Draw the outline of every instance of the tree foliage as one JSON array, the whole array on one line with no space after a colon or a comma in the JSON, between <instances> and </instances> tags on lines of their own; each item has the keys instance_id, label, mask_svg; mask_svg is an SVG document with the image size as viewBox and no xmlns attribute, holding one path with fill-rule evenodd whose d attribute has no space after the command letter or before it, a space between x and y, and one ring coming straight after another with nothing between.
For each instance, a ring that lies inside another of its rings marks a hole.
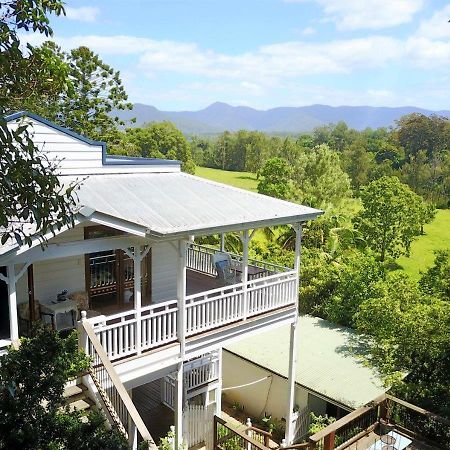
<instances>
[{"instance_id":1,"label":"tree foliage","mask_svg":"<svg viewBox=\"0 0 450 450\"><path fill-rule=\"evenodd\" d=\"M409 253L410 245L415 236L420 235L420 227L425 206L421 198L406 185L401 183L396 177L383 177L370 183L361 190L361 196L363 209L357 217L355 221L356 226L363 236L369 248L379 254L381 261L385 261L386 255L396 258L400 255Z\"/></svg>"},{"instance_id":2,"label":"tree foliage","mask_svg":"<svg viewBox=\"0 0 450 450\"><path fill-rule=\"evenodd\" d=\"M267 161L262 169L260 174L262 178L258 185L258 192L263 194L282 199L288 199L292 197L293 193L291 177L292 173L292 168L288 165L287 161L281 158L272 158Z\"/></svg>"},{"instance_id":3,"label":"tree foliage","mask_svg":"<svg viewBox=\"0 0 450 450\"><path fill-rule=\"evenodd\" d=\"M42 327L35 330L35 337L22 339L20 347L16 349L9 348L8 353L0 358L0 392L2 400L0 404L0 448L5 449L17 448L28 449L124 449L128 447L121 435L105 426L105 418L99 413L90 413L87 423L80 420L80 413L76 411L71 412L64 405L63 393L66 382L86 370L90 363L89 359L78 348L78 342L76 332L64 339L48 328Z\"/></svg>"},{"instance_id":4,"label":"tree foliage","mask_svg":"<svg viewBox=\"0 0 450 450\"><path fill-rule=\"evenodd\" d=\"M182 170L189 173L194 173L195 167L189 144L183 134L170 122L155 122L143 127L135 128L127 128L121 139L121 143L116 151L119 153L150 158L160 158L165 159L178 160L182 162Z\"/></svg>"}]
</instances>

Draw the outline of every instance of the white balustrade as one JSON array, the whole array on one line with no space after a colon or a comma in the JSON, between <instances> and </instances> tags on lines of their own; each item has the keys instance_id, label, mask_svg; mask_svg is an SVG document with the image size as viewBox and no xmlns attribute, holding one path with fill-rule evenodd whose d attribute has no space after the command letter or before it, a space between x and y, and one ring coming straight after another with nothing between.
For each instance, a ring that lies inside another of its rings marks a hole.
<instances>
[{"instance_id":1,"label":"white balustrade","mask_svg":"<svg viewBox=\"0 0 450 450\"><path fill-rule=\"evenodd\" d=\"M177 336L177 315L178 309L177 304L177 300L174 300L160 304L157 304L142 308L141 319L141 330L142 348L143 350L159 346L176 340Z\"/></svg>"},{"instance_id":2,"label":"white balustrade","mask_svg":"<svg viewBox=\"0 0 450 450\"><path fill-rule=\"evenodd\" d=\"M187 324L186 333L187 336L199 333L231 323L243 318L242 304L243 296L243 283L233 285L215 289L186 297L186 320Z\"/></svg>"},{"instance_id":3,"label":"white balustrade","mask_svg":"<svg viewBox=\"0 0 450 450\"><path fill-rule=\"evenodd\" d=\"M140 324L138 325L135 310L128 311L108 316L103 316L103 321L96 323L94 330L111 361L128 356L136 353L136 327L141 325L141 348L146 350L175 341L177 337L176 333L177 313L178 309L176 300L172 300L167 302L154 304L141 309L141 317Z\"/></svg>"},{"instance_id":4,"label":"white balustrade","mask_svg":"<svg viewBox=\"0 0 450 450\"><path fill-rule=\"evenodd\" d=\"M186 328L186 336L191 336L289 305L295 304L297 300L296 283L297 274L294 270L268 263L257 261L251 261L264 270L255 277L247 281L187 296L185 300ZM110 359L114 360L136 354L138 347L146 350L177 341L177 326L178 306L177 299L141 308L139 315L133 310L89 320L94 326L94 330ZM213 275L212 257L216 250L190 243L187 249L187 262L189 267ZM240 263L241 257L233 255L234 261ZM141 341L139 347L135 337L140 334ZM247 300L244 304L244 289L247 293Z\"/></svg>"},{"instance_id":5,"label":"white balustrade","mask_svg":"<svg viewBox=\"0 0 450 450\"><path fill-rule=\"evenodd\" d=\"M217 352L209 354L188 362L184 366L184 382L187 391L194 389L218 378L218 370L219 358Z\"/></svg>"}]
</instances>

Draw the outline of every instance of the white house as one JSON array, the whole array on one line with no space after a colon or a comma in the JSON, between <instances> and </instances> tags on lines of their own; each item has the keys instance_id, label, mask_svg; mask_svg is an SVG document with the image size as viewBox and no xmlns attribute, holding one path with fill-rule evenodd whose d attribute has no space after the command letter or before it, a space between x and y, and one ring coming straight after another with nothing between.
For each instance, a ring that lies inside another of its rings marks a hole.
<instances>
[{"instance_id":1,"label":"white house","mask_svg":"<svg viewBox=\"0 0 450 450\"><path fill-rule=\"evenodd\" d=\"M294 408L295 342L297 319L298 274L302 223L318 216L321 211L212 182L180 172L179 161L108 156L104 143L92 141L29 113L18 113L7 118L12 129L22 122L29 123L35 144L41 147L51 161L58 161L60 177L65 183L81 179L74 227L62 229L56 236L48 235L48 245L42 248L36 238L30 247L8 242L0 248L0 294L1 316L8 319L0 323L0 342L3 349L27 330L32 320L46 320L58 329L76 327L75 316L79 318L80 345L94 358L90 376L83 379L91 395L108 414L110 420L127 435L133 447L139 439L152 439L144 415L136 406L143 401L142 389L159 379L159 400L172 409L177 443L184 439L191 445L198 443L202 433L191 424L200 423L212 424L212 414L220 415L220 401L222 348L244 337L284 325L290 326L288 385L285 395L286 417L291 416ZM255 229L291 223L296 231L295 266L290 268L248 258L248 246ZM235 278L218 277L215 262L224 249L211 249L194 244L194 237L238 232L243 242L243 255L225 255L230 259L226 271ZM57 303L57 297L66 288L70 299ZM205 414L206 420L191 420L194 414ZM292 431L288 425L287 438L291 439Z\"/></svg>"}]
</instances>

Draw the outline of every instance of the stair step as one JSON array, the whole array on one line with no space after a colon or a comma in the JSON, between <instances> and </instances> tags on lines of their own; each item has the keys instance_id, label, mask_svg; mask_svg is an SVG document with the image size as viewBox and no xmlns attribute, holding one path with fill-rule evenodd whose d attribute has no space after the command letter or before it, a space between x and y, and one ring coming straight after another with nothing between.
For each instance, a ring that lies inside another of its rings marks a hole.
<instances>
[{"instance_id":1,"label":"stair step","mask_svg":"<svg viewBox=\"0 0 450 450\"><path fill-rule=\"evenodd\" d=\"M69 403L69 409L72 411L76 410L77 411L84 411L90 408L94 404L87 400L81 399L74 402Z\"/></svg>"},{"instance_id":2,"label":"stair step","mask_svg":"<svg viewBox=\"0 0 450 450\"><path fill-rule=\"evenodd\" d=\"M73 386L66 387L63 394L63 397L67 399L67 398L81 394L84 390L82 386L80 385L71 385Z\"/></svg>"}]
</instances>

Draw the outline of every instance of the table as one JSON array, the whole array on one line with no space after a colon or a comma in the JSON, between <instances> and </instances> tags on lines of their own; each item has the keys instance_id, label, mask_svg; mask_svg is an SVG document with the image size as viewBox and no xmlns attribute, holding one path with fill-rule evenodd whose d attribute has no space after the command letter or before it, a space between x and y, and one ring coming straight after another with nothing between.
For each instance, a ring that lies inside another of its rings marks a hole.
<instances>
[{"instance_id":1,"label":"table","mask_svg":"<svg viewBox=\"0 0 450 450\"><path fill-rule=\"evenodd\" d=\"M40 307L41 309L41 316L50 316L53 329L59 331L71 329L75 328L75 323L78 310L77 307L77 303L73 300L67 300L60 302L54 301L56 302L41 303ZM57 316L60 315L66 315L70 312L70 322L64 321L64 317L58 323Z\"/></svg>"},{"instance_id":2,"label":"table","mask_svg":"<svg viewBox=\"0 0 450 450\"><path fill-rule=\"evenodd\" d=\"M395 444L392 446L397 450L403 450L407 448L412 442L412 440L400 434L395 431L391 431L386 435L383 435L383 439L386 436L391 437L395 439ZM381 438L375 442L368 450L382 450L383 446L392 445L393 444L387 444L382 442Z\"/></svg>"}]
</instances>

